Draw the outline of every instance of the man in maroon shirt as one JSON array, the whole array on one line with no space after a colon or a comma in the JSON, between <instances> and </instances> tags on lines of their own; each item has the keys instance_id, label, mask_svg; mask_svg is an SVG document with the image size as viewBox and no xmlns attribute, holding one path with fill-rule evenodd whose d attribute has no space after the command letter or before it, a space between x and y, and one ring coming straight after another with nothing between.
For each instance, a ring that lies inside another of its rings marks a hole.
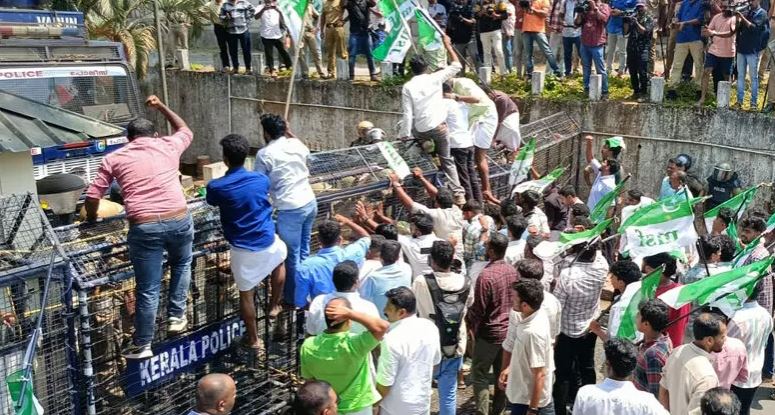
<instances>
[{"instance_id":1,"label":"man in maroon shirt","mask_svg":"<svg viewBox=\"0 0 775 415\"><path fill-rule=\"evenodd\" d=\"M606 24L610 15L610 8L607 4L593 0L588 0L589 8L585 13L577 13L575 24L582 26L581 35L581 47L580 52L583 69L584 94L588 94L589 88L589 83L592 63L594 63L596 69L596 73L602 76L602 99L605 100L608 96L608 77L604 60L604 49L607 39Z\"/></svg>"},{"instance_id":2,"label":"man in maroon shirt","mask_svg":"<svg viewBox=\"0 0 775 415\"><path fill-rule=\"evenodd\" d=\"M517 281L517 271L503 259L509 243L508 238L500 233L492 233L488 242L486 252L489 262L481 272L475 282L474 301L466 317L467 324L475 339L472 371L477 414L499 414L505 409L505 392L496 387L494 401L490 412L490 368L493 368L493 373L501 373L502 344L507 335L510 311L513 304L514 291L511 286Z\"/></svg>"},{"instance_id":3,"label":"man in maroon shirt","mask_svg":"<svg viewBox=\"0 0 775 415\"><path fill-rule=\"evenodd\" d=\"M512 152L516 151L521 145L521 139L519 110L516 104L509 95L497 90L490 90L487 95L495 104L498 116L498 125L495 135L495 140L503 144Z\"/></svg>"}]
</instances>

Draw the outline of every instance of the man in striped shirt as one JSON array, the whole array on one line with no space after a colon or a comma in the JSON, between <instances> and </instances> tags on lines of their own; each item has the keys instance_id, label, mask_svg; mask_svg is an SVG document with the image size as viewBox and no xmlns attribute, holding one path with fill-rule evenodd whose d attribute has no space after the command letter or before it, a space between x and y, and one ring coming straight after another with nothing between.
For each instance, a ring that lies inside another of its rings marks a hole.
<instances>
[{"instance_id":1,"label":"man in striped shirt","mask_svg":"<svg viewBox=\"0 0 775 415\"><path fill-rule=\"evenodd\" d=\"M652 299L640 305L637 320L637 328L643 335L643 340L637 343L638 351L636 366L633 375L633 382L639 390L650 392L658 399L659 391L659 385L662 375L663 367L672 349L672 344L669 337L664 332L668 322L668 306L662 301L658 299Z\"/></svg>"}]
</instances>

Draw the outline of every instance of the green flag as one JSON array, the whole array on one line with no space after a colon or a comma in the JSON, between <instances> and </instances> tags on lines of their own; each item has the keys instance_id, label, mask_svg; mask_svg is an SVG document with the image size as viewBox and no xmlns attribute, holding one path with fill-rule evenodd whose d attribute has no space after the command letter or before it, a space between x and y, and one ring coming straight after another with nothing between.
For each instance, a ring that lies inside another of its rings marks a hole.
<instances>
[{"instance_id":1,"label":"green flag","mask_svg":"<svg viewBox=\"0 0 775 415\"><path fill-rule=\"evenodd\" d=\"M294 44L295 45L299 44L301 35L303 31L303 17L310 0L278 0L278 6L284 18L284 20Z\"/></svg>"},{"instance_id":2,"label":"green flag","mask_svg":"<svg viewBox=\"0 0 775 415\"><path fill-rule=\"evenodd\" d=\"M735 250L736 254L740 252L743 248L740 242L738 233L737 228L737 221L733 218L727 227L725 233L731 238L735 245Z\"/></svg>"},{"instance_id":3,"label":"green flag","mask_svg":"<svg viewBox=\"0 0 775 415\"><path fill-rule=\"evenodd\" d=\"M713 222L722 208L729 208L733 213L737 213L737 218L733 218L736 220L740 217L754 199L758 190L759 186L754 186L729 199L725 202L709 210L703 215L706 226L708 232L711 232Z\"/></svg>"},{"instance_id":4,"label":"green flag","mask_svg":"<svg viewBox=\"0 0 775 415\"><path fill-rule=\"evenodd\" d=\"M15 412L16 415L42 415L44 411L38 400L33 393L31 380L24 385L24 370L19 370L9 375L6 380L8 388ZM24 401L21 408L17 408L17 404L20 400L22 395L24 395Z\"/></svg>"},{"instance_id":5,"label":"green flag","mask_svg":"<svg viewBox=\"0 0 775 415\"><path fill-rule=\"evenodd\" d=\"M729 271L703 278L693 283L673 288L658 297L673 308L677 309L689 303L695 303L699 306L717 302L724 296L725 302L740 302L746 300L741 292L758 279L763 273L768 271L775 257L769 257L746 266L735 268Z\"/></svg>"},{"instance_id":6,"label":"green flag","mask_svg":"<svg viewBox=\"0 0 775 415\"><path fill-rule=\"evenodd\" d=\"M769 217L769 218L766 224L768 226L767 227L764 233L767 233L772 231L775 230L775 213L773 213L773 215Z\"/></svg>"},{"instance_id":7,"label":"green flag","mask_svg":"<svg viewBox=\"0 0 775 415\"><path fill-rule=\"evenodd\" d=\"M527 180L534 159L536 142L535 137L531 137L528 141L527 144L522 147L513 162L511 167L509 181L509 185L513 186Z\"/></svg>"},{"instance_id":8,"label":"green flag","mask_svg":"<svg viewBox=\"0 0 775 415\"><path fill-rule=\"evenodd\" d=\"M558 241L542 241L533 251L535 255L543 259L550 259L555 257L563 252L572 246L589 242L600 236L605 229L609 226L613 219L608 219L595 226L594 228L580 232L568 233L561 233Z\"/></svg>"},{"instance_id":9,"label":"green flag","mask_svg":"<svg viewBox=\"0 0 775 415\"><path fill-rule=\"evenodd\" d=\"M658 202L640 208L627 218L619 228L618 232L626 236L620 248L620 252L629 251L632 257L652 255L662 252L667 252L693 245L698 237L693 225L694 217L692 206L706 199L702 197L692 199L687 202L684 194L680 193L663 199Z\"/></svg>"},{"instance_id":10,"label":"green flag","mask_svg":"<svg viewBox=\"0 0 775 415\"><path fill-rule=\"evenodd\" d=\"M614 189L603 196L596 204L590 213L590 218L594 223L598 223L605 219L607 215L609 207L612 205L621 192L626 182L622 181L616 185Z\"/></svg>"},{"instance_id":11,"label":"green flag","mask_svg":"<svg viewBox=\"0 0 775 415\"><path fill-rule=\"evenodd\" d=\"M515 186L512 192L512 195L516 193L522 193L528 190L533 190L542 193L544 189L559 178L564 173L565 169L564 167L560 167L555 169L551 172L545 176L539 179L530 181L523 182Z\"/></svg>"},{"instance_id":12,"label":"green flag","mask_svg":"<svg viewBox=\"0 0 775 415\"><path fill-rule=\"evenodd\" d=\"M441 29L433 18L428 14L427 10L421 7L415 8L415 15L418 27L418 42L422 50L432 51L441 48L443 45L441 34Z\"/></svg>"},{"instance_id":13,"label":"green flag","mask_svg":"<svg viewBox=\"0 0 775 415\"><path fill-rule=\"evenodd\" d=\"M378 6L385 20L386 33L386 37L383 43L372 51L372 56L379 61L397 63L402 63L408 51L412 44L411 34L404 23L415 13L416 5L410 0L379 0Z\"/></svg>"},{"instance_id":14,"label":"green flag","mask_svg":"<svg viewBox=\"0 0 775 415\"><path fill-rule=\"evenodd\" d=\"M656 294L656 290L659 284L663 269L660 267L644 277L640 282L640 288L630 297L626 307L622 315L621 322L615 336L621 338L634 341L637 336L636 317L641 303L648 300L655 298ZM628 301L623 298L618 301Z\"/></svg>"}]
</instances>

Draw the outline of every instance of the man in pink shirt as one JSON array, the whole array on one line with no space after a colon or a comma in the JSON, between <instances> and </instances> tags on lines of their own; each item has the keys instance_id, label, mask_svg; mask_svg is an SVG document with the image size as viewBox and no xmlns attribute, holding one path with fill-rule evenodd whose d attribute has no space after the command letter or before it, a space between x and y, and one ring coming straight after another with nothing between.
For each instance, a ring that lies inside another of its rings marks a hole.
<instances>
[{"instance_id":1,"label":"man in pink shirt","mask_svg":"<svg viewBox=\"0 0 775 415\"><path fill-rule=\"evenodd\" d=\"M700 99L697 104L699 106L703 105L708 87L708 80L712 73L715 92L719 81L729 81L733 62L735 57L736 27L738 17L733 12L729 0L724 0L722 12L713 17L707 27L702 29L702 36L709 38L710 44L706 52Z\"/></svg>"},{"instance_id":2,"label":"man in pink shirt","mask_svg":"<svg viewBox=\"0 0 775 415\"><path fill-rule=\"evenodd\" d=\"M96 220L100 200L115 179L121 188L128 220L130 225L127 237L129 252L135 274L136 315L133 344L124 356L133 359L144 359L152 356L151 343L153 339L163 271L162 267L165 250L171 271L169 290L168 320L167 331L173 333L183 331L188 323L185 315L187 295L190 283L190 268L192 253L193 225L179 181L178 174L180 156L192 141L193 134L184 121L155 96L149 96L145 105L161 112L176 131L172 136L159 137L152 122L141 117L133 121L127 126L128 144L104 158L97 174L87 192L86 207L88 219L92 221Z\"/></svg>"}]
</instances>

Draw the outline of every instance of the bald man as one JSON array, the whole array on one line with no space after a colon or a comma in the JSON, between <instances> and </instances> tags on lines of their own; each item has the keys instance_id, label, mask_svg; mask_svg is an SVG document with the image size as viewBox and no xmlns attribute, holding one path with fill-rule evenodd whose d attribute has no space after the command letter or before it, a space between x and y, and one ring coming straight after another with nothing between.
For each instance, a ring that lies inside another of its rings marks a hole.
<instances>
[{"instance_id":1,"label":"bald man","mask_svg":"<svg viewBox=\"0 0 775 415\"><path fill-rule=\"evenodd\" d=\"M315 380L309 380L302 385L298 391L293 405L296 415L338 415L337 405L338 401L336 392L327 382Z\"/></svg>"},{"instance_id":2,"label":"bald man","mask_svg":"<svg viewBox=\"0 0 775 415\"><path fill-rule=\"evenodd\" d=\"M204 376L199 381L197 386L196 397L197 404L195 409L190 411L187 415L206 415L227 414L231 413L235 403L236 393L236 385L233 379L229 375L216 373Z\"/></svg>"}]
</instances>

